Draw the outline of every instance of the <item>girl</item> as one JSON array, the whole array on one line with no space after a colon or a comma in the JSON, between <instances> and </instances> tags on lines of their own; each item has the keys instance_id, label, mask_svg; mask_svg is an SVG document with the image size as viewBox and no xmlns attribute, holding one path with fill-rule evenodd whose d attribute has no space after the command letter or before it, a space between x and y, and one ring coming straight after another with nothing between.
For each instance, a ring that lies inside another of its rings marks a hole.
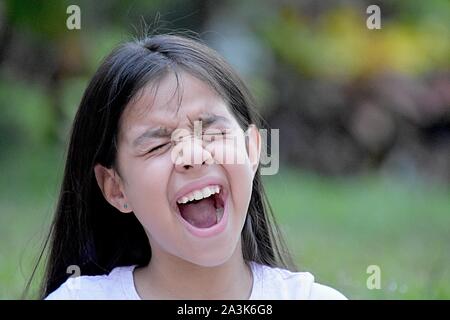
<instances>
[{"instance_id":1,"label":"girl","mask_svg":"<svg viewBox=\"0 0 450 320\"><path fill-rule=\"evenodd\" d=\"M289 271L285 253L264 193L258 168L261 143L251 97L246 87L229 65L214 51L196 40L170 35L159 35L123 44L106 58L87 87L74 120L61 191L51 232L50 250L41 297L51 299L341 299L346 298L332 288L315 283L312 274ZM79 270L82 277L70 277L70 270Z\"/></svg>"}]
</instances>

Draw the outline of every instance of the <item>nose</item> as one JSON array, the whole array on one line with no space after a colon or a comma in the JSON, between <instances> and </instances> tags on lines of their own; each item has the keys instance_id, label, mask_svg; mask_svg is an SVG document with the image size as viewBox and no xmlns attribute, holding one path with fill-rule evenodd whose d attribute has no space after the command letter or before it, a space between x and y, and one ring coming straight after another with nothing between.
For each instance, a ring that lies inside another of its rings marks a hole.
<instances>
[{"instance_id":1,"label":"nose","mask_svg":"<svg viewBox=\"0 0 450 320\"><path fill-rule=\"evenodd\" d=\"M186 137L176 144L176 145L173 149L172 157L172 161L174 161L175 169L179 172L185 172L189 170L197 170L210 164L214 163L213 157L211 153L203 147L203 143L202 140L194 137Z\"/></svg>"}]
</instances>

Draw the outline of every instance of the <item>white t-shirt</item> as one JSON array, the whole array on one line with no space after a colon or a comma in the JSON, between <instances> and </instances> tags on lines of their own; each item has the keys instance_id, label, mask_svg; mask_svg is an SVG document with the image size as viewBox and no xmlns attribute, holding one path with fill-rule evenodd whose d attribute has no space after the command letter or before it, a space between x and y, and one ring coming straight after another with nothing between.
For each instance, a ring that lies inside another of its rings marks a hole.
<instances>
[{"instance_id":1,"label":"white t-shirt","mask_svg":"<svg viewBox=\"0 0 450 320\"><path fill-rule=\"evenodd\" d=\"M287 299L292 300L301 299L324 300L343 300L347 298L336 290L327 286L319 284L314 282L314 276L307 272L293 272L283 269L270 267L251 262L251 267L253 275L253 285L250 300L274 300ZM125 267L115 267L108 275L92 276L82 276L75 278L70 278L65 282L56 290L49 295L46 299L51 300L141 300L135 288L133 276L133 271L136 266L127 266Z\"/></svg>"}]
</instances>

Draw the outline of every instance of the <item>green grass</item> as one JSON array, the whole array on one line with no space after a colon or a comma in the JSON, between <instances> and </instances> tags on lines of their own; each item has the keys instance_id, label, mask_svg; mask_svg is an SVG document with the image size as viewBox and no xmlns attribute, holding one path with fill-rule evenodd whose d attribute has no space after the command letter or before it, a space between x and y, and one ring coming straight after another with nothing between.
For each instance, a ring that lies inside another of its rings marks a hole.
<instances>
[{"instance_id":1,"label":"green grass","mask_svg":"<svg viewBox=\"0 0 450 320\"><path fill-rule=\"evenodd\" d=\"M300 269L312 272L318 281L336 288L352 299L450 299L450 193L448 187L427 185L417 181L401 181L379 176L368 176L350 179L328 179L293 171L286 170L275 177L265 177L267 190L277 217L285 233L293 255ZM378 265L381 270L381 289L368 290L366 283L369 274L365 272L369 265Z\"/></svg>"},{"instance_id":2,"label":"green grass","mask_svg":"<svg viewBox=\"0 0 450 320\"><path fill-rule=\"evenodd\" d=\"M351 299L450 299L450 222L450 192L448 186L427 185L419 181L403 181L374 175L349 179L333 179L320 177L295 170L282 169L278 175L264 178L267 191L279 222L286 235L290 247L300 270L313 272L318 282L335 287ZM0 184L0 299L12 299L20 297L50 222L57 195L58 184L63 169L62 152L57 149L32 148L16 151L7 155L3 154L0 164L4 171ZM366 285L367 275L366 270L369 265L378 265L381 269L381 289L369 290Z\"/></svg>"},{"instance_id":3,"label":"green grass","mask_svg":"<svg viewBox=\"0 0 450 320\"><path fill-rule=\"evenodd\" d=\"M28 278L35 263L38 253L47 234L57 196L58 180L62 173L63 168L61 151L54 149L39 149L34 147L18 150L8 150L7 154L1 154L0 165L2 169L2 178L0 182L0 299L13 299L20 298ZM33 283L35 288L38 283Z\"/></svg>"}]
</instances>

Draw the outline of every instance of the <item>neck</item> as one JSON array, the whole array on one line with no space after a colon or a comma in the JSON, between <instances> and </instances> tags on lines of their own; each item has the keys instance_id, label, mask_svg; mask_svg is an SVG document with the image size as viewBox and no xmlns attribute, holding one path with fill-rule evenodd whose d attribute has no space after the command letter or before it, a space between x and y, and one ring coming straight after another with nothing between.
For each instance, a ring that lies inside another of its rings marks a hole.
<instances>
[{"instance_id":1,"label":"neck","mask_svg":"<svg viewBox=\"0 0 450 320\"><path fill-rule=\"evenodd\" d=\"M242 255L241 247L239 243L233 255L224 263L220 265L212 267L203 267L171 255L163 255L158 252L152 252L152 257L150 263L146 266L135 270L134 274L136 289L142 299L202 299L227 300L248 299L251 293L253 278L251 270L244 261Z\"/></svg>"}]
</instances>

